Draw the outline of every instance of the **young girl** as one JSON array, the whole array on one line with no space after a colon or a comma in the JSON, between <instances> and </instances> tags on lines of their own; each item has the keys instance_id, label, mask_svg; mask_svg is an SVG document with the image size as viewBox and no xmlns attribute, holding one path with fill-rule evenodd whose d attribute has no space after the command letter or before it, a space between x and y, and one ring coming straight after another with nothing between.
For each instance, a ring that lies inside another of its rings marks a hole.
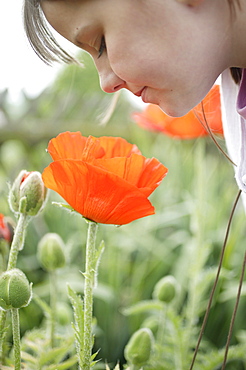
<instances>
[{"instance_id":1,"label":"young girl","mask_svg":"<svg viewBox=\"0 0 246 370\"><path fill-rule=\"evenodd\" d=\"M48 23L59 33L74 44L91 54L99 74L102 89L109 94L124 88L141 97L144 102L157 104L168 114L172 116L184 115L203 99L218 77L222 74L222 96L224 131L229 152L236 167L236 179L240 189L246 192L246 75L243 70L246 66L246 0L24 0L24 16L26 33L35 52L47 63L59 60L74 62L73 58L59 46L53 36Z\"/></svg>"},{"instance_id":2,"label":"young girl","mask_svg":"<svg viewBox=\"0 0 246 370\"><path fill-rule=\"evenodd\" d=\"M222 107L224 132L229 153L235 165L236 180L240 189L246 193L246 38L246 0L24 0L24 16L26 33L35 52L47 63L60 60L70 63L75 61L67 52L60 47L53 36L49 25L74 44L88 52L92 56L99 75L102 89L109 94L124 88L141 97L144 102L157 104L170 116L182 116L198 104L210 90L217 78L221 75ZM204 329L203 325L190 369L193 368L195 358Z\"/></svg>"}]
</instances>

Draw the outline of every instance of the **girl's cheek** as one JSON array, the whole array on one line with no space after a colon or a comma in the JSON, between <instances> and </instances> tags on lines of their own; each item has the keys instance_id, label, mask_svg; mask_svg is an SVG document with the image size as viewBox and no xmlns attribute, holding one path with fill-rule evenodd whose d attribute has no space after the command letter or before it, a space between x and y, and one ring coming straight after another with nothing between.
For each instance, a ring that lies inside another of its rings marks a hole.
<instances>
[{"instance_id":1,"label":"girl's cheek","mask_svg":"<svg viewBox=\"0 0 246 370\"><path fill-rule=\"evenodd\" d=\"M121 53L111 58L109 54L109 62L112 69L115 74L121 79L125 81L141 85L146 79L149 73L149 68L146 68L146 61L142 60L139 58L132 56L126 52L123 54Z\"/></svg>"}]
</instances>

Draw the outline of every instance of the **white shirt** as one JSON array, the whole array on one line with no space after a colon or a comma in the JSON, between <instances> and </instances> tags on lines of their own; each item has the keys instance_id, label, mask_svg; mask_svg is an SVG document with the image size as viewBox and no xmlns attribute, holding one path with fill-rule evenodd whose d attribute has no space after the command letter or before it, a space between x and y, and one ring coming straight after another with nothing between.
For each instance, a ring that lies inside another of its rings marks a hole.
<instances>
[{"instance_id":1,"label":"white shirt","mask_svg":"<svg viewBox=\"0 0 246 370\"><path fill-rule=\"evenodd\" d=\"M240 85L237 85L233 80L229 69L222 73L221 86L222 119L223 123L224 134L229 155L235 164L235 176L239 189L246 193L246 75L245 70L243 70L242 79ZM246 206L246 196L244 196L244 202Z\"/></svg>"}]
</instances>

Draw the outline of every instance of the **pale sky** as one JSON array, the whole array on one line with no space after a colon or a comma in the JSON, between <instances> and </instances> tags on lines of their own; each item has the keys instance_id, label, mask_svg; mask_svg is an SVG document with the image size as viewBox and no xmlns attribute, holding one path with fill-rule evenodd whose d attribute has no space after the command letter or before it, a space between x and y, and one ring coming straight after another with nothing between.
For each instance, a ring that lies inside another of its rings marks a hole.
<instances>
[{"instance_id":1,"label":"pale sky","mask_svg":"<svg viewBox=\"0 0 246 370\"><path fill-rule=\"evenodd\" d=\"M0 65L0 91L8 88L13 98L17 99L21 89L23 89L30 95L36 95L42 91L54 78L58 69L62 67L58 65L52 67L46 66L36 55L29 45L24 33L22 22L22 0L0 0L0 48L1 52Z\"/></svg>"}]
</instances>

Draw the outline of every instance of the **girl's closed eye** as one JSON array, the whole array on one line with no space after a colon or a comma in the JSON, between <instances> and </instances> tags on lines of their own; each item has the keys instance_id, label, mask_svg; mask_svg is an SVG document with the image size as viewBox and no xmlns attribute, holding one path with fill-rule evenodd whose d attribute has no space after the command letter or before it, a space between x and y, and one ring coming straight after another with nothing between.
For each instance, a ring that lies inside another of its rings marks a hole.
<instances>
[{"instance_id":1,"label":"girl's closed eye","mask_svg":"<svg viewBox=\"0 0 246 370\"><path fill-rule=\"evenodd\" d=\"M106 45L105 38L104 35L101 39L101 42L98 53L98 57L99 59L102 55L105 50L106 52Z\"/></svg>"}]
</instances>

